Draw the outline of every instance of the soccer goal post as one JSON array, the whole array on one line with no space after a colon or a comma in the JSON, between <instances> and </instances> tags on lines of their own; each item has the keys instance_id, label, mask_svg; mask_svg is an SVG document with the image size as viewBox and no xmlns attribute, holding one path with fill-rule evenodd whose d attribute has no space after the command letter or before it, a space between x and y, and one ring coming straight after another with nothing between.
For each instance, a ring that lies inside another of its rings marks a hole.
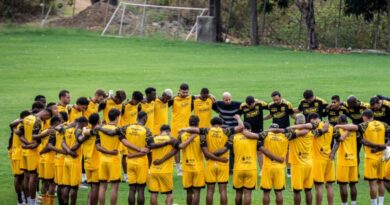
<instances>
[{"instance_id":1,"label":"soccer goal post","mask_svg":"<svg viewBox=\"0 0 390 205\"><path fill-rule=\"evenodd\" d=\"M114 11L101 34L101 36L119 37L142 36L158 37L163 38L190 40L196 40L197 17L207 15L208 9L206 8L181 7L173 6L167 6L146 4L146 0L144 4L125 2L120 2Z\"/></svg>"}]
</instances>

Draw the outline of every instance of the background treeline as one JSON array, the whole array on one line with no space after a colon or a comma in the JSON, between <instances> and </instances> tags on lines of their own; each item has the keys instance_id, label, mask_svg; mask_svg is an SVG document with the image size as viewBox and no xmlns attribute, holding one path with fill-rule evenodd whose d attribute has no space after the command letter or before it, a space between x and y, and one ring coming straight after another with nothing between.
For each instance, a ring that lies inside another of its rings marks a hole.
<instances>
[{"instance_id":1,"label":"background treeline","mask_svg":"<svg viewBox=\"0 0 390 205\"><path fill-rule=\"evenodd\" d=\"M390 51L390 23L389 19L390 5L390 0L267 0L215 0L221 2L222 37L239 43L248 44L284 45L311 49L324 48L350 48L354 49L361 48L384 49ZM31 19L31 16L38 16L42 14L41 4L44 0L5 0L0 2L0 19L5 20L22 18ZM201 7L208 7L210 0L146 0L150 4ZM74 0L45 0L45 4L55 4L57 8L63 6L72 6ZM110 4L116 4L117 0L110 0ZM98 0L91 0L94 2L98 2Z\"/></svg>"}]
</instances>

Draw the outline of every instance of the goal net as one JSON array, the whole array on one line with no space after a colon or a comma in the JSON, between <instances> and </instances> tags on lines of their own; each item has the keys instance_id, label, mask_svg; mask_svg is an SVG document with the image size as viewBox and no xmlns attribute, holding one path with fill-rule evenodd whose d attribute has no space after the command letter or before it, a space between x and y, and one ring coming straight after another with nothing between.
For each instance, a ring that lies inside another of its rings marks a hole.
<instances>
[{"instance_id":1,"label":"goal net","mask_svg":"<svg viewBox=\"0 0 390 205\"><path fill-rule=\"evenodd\" d=\"M198 16L203 16L207 14L207 8L177 7L146 4L146 0L144 4L125 2L120 2L116 9L107 23L101 35L104 36L120 37L141 36L175 39L190 40L196 40L196 20Z\"/></svg>"}]
</instances>

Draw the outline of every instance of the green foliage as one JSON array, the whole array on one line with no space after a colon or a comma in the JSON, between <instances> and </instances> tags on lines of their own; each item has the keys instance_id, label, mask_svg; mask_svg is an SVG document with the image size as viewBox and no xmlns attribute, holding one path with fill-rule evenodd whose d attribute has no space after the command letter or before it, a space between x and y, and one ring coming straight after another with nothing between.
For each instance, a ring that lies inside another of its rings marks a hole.
<instances>
[{"instance_id":1,"label":"green foliage","mask_svg":"<svg viewBox=\"0 0 390 205\"><path fill-rule=\"evenodd\" d=\"M372 21L376 13L381 12L381 13L386 11L387 0L345 0L345 14L350 15L363 16L366 21Z\"/></svg>"}]
</instances>

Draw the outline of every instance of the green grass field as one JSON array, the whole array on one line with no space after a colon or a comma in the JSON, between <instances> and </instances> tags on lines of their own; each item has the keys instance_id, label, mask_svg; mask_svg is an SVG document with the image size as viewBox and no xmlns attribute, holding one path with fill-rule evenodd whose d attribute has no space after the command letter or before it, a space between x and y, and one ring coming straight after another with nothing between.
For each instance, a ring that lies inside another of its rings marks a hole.
<instances>
[{"instance_id":1,"label":"green grass field","mask_svg":"<svg viewBox=\"0 0 390 205\"><path fill-rule=\"evenodd\" d=\"M270 102L270 93L275 90L281 91L282 95L296 106L301 98L303 90L310 88L314 90L315 94L327 100L334 94L338 94L344 99L352 93L365 102L373 95L380 93L390 95L389 67L390 57L385 55L347 54L341 55L294 51L285 49L264 47L247 47L218 44L198 44L200 43L137 38L128 39L112 38L102 38L96 33L67 30L36 30L28 28L0 27L0 88L1 98L0 102L1 112L0 125L1 141L0 189L1 197L0 204L15 204L15 194L13 190L13 178L11 174L6 148L9 132L8 123L18 117L20 110L29 109L35 94L45 94L48 101L56 101L59 89L71 90L72 102L79 96L91 96L96 88L111 89L125 89L129 95L134 90L143 90L150 85L156 87L159 95L164 88L171 88L176 92L180 83L189 82L191 94L197 94L202 87L208 87L219 99L223 91L231 91L234 100L243 101L248 94ZM181 179L175 175L174 204L185 204L185 192L182 188ZM366 204L370 203L367 183L360 179L358 186L358 204ZM126 204L128 187L125 183L120 185L119 204ZM289 179L284 195L285 204L292 204L292 193ZM262 191L256 190L253 194L253 204L260 204L262 199ZM80 189L79 194L79 204L86 204L86 190ZM335 195L335 204L341 204L338 185L334 185ZM229 204L234 204L234 191L229 183ZM205 192L202 190L201 203L205 202ZM219 199L216 195L215 204L219 203ZM161 204L164 200L160 195ZM275 196L272 194L272 204Z\"/></svg>"}]
</instances>

